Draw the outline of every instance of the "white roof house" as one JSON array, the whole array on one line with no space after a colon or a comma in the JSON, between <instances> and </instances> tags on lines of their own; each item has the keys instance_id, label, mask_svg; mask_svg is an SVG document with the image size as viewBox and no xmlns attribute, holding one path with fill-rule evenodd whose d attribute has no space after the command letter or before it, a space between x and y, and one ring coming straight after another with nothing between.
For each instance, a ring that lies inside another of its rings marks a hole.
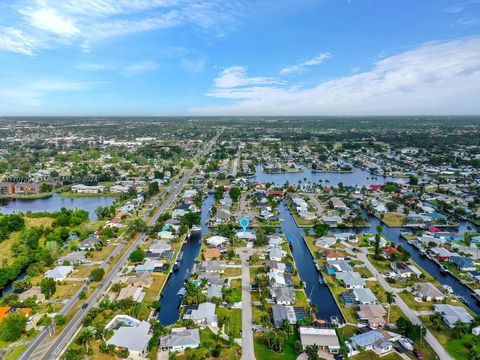
<instances>
[{"instance_id":1,"label":"white roof house","mask_svg":"<svg viewBox=\"0 0 480 360\"><path fill-rule=\"evenodd\" d=\"M204 325L209 326L216 328L218 326L218 322L217 317L215 313L216 306L214 303L207 302L199 304L197 309L191 309L187 311L183 318L185 320L191 320L200 325Z\"/></svg>"},{"instance_id":2,"label":"white roof house","mask_svg":"<svg viewBox=\"0 0 480 360\"><path fill-rule=\"evenodd\" d=\"M274 271L270 271L268 274L269 279L272 284L272 286L277 286L275 287L281 286L285 286L286 284L284 274L281 272Z\"/></svg>"},{"instance_id":3,"label":"white roof house","mask_svg":"<svg viewBox=\"0 0 480 360\"><path fill-rule=\"evenodd\" d=\"M53 269L49 270L45 273L45 277L54 279L56 281L60 281L65 279L73 270L73 266L58 266Z\"/></svg>"},{"instance_id":4,"label":"white roof house","mask_svg":"<svg viewBox=\"0 0 480 360\"><path fill-rule=\"evenodd\" d=\"M209 247L219 247L225 243L226 243L230 240L229 239L223 236L213 236L209 238L206 241Z\"/></svg>"},{"instance_id":5,"label":"white roof house","mask_svg":"<svg viewBox=\"0 0 480 360\"><path fill-rule=\"evenodd\" d=\"M169 350L173 352L186 350L188 348L197 348L200 344L200 338L199 329L174 328L170 334L160 338L160 348L164 350Z\"/></svg>"},{"instance_id":6,"label":"white roof house","mask_svg":"<svg viewBox=\"0 0 480 360\"><path fill-rule=\"evenodd\" d=\"M278 247L271 247L269 251L269 256L270 260L281 261L284 255L285 255L285 251Z\"/></svg>"},{"instance_id":7,"label":"white roof house","mask_svg":"<svg viewBox=\"0 0 480 360\"><path fill-rule=\"evenodd\" d=\"M114 334L106 343L109 345L113 345L120 348L124 348L128 350L132 358L144 358L148 352L147 347L152 335L150 331L151 326L149 322L145 321L141 321L126 315L117 315L107 324L106 328L113 329Z\"/></svg>"},{"instance_id":8,"label":"white roof house","mask_svg":"<svg viewBox=\"0 0 480 360\"><path fill-rule=\"evenodd\" d=\"M317 345L320 349L335 353L339 351L340 347L339 341L336 333L335 329L324 328L304 327L299 327L300 338L303 349L311 345Z\"/></svg>"}]
</instances>

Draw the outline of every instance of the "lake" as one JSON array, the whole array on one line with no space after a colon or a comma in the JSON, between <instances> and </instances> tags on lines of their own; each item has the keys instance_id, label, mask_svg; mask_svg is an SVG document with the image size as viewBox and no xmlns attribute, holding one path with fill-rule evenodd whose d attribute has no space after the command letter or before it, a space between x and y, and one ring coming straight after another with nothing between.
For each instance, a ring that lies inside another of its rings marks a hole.
<instances>
[{"instance_id":1,"label":"lake","mask_svg":"<svg viewBox=\"0 0 480 360\"><path fill-rule=\"evenodd\" d=\"M95 213L96 208L100 206L109 206L115 201L114 197L99 196L91 197L67 198L55 196L50 196L52 197L37 199L7 199L0 203L0 213L9 214L19 212L29 212L27 211L35 212L57 212L63 207L70 209L78 208L88 211L90 220L95 221L98 219Z\"/></svg>"}]
</instances>

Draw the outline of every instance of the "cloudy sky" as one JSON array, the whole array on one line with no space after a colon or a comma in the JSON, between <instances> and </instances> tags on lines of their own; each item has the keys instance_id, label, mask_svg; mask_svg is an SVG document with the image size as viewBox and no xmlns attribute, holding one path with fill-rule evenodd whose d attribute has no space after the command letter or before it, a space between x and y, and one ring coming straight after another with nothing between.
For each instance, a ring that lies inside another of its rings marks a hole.
<instances>
[{"instance_id":1,"label":"cloudy sky","mask_svg":"<svg viewBox=\"0 0 480 360\"><path fill-rule=\"evenodd\" d=\"M287 115L480 114L480 0L134 0L0 0L0 115Z\"/></svg>"}]
</instances>

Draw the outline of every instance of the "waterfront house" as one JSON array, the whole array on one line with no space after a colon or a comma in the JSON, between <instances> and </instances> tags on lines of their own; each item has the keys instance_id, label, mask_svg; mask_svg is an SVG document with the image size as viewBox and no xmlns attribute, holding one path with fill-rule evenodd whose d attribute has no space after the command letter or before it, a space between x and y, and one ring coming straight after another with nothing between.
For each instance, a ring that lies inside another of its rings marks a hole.
<instances>
[{"instance_id":1,"label":"waterfront house","mask_svg":"<svg viewBox=\"0 0 480 360\"><path fill-rule=\"evenodd\" d=\"M164 265L162 262L147 258L145 262L142 264L137 265L135 268L135 273L138 274L148 272L146 273L158 272L162 271L164 269Z\"/></svg>"},{"instance_id":2,"label":"waterfront house","mask_svg":"<svg viewBox=\"0 0 480 360\"><path fill-rule=\"evenodd\" d=\"M366 288L355 288L351 290L351 291L356 303L365 305L372 304L378 304L378 301L376 297L371 290L372 289Z\"/></svg>"},{"instance_id":3,"label":"waterfront house","mask_svg":"<svg viewBox=\"0 0 480 360\"><path fill-rule=\"evenodd\" d=\"M218 298L222 299L222 290L223 286L221 285L209 284L206 291L207 299Z\"/></svg>"},{"instance_id":4,"label":"waterfront house","mask_svg":"<svg viewBox=\"0 0 480 360\"><path fill-rule=\"evenodd\" d=\"M442 301L445 297L445 295L431 283L422 283L418 285L417 296L425 301L435 301L439 302Z\"/></svg>"},{"instance_id":5,"label":"waterfront house","mask_svg":"<svg viewBox=\"0 0 480 360\"><path fill-rule=\"evenodd\" d=\"M76 184L78 185L72 185L70 190L74 193L89 194L102 193L106 187L102 186L91 186L80 184Z\"/></svg>"},{"instance_id":6,"label":"waterfront house","mask_svg":"<svg viewBox=\"0 0 480 360\"><path fill-rule=\"evenodd\" d=\"M271 296L273 300L276 304L289 305L293 304L295 301L295 291L293 287L274 287L270 289Z\"/></svg>"},{"instance_id":7,"label":"waterfront house","mask_svg":"<svg viewBox=\"0 0 480 360\"><path fill-rule=\"evenodd\" d=\"M363 288L364 288L365 284L365 281L358 272L337 272L336 274L336 278L343 283L344 287L348 289Z\"/></svg>"},{"instance_id":8,"label":"waterfront house","mask_svg":"<svg viewBox=\"0 0 480 360\"><path fill-rule=\"evenodd\" d=\"M353 270L352 266L346 261L344 260L330 260L332 261L328 261L325 267L328 274L329 275L335 275L335 273L340 272L352 272Z\"/></svg>"},{"instance_id":9,"label":"waterfront house","mask_svg":"<svg viewBox=\"0 0 480 360\"><path fill-rule=\"evenodd\" d=\"M324 236L317 239L315 243L316 246L322 248L329 248L333 245L336 244L337 240L335 237L328 237Z\"/></svg>"},{"instance_id":10,"label":"waterfront house","mask_svg":"<svg viewBox=\"0 0 480 360\"><path fill-rule=\"evenodd\" d=\"M208 248L204 250L202 254L205 261L208 261L214 259L219 259L221 254L220 250L217 248Z\"/></svg>"},{"instance_id":11,"label":"waterfront house","mask_svg":"<svg viewBox=\"0 0 480 360\"><path fill-rule=\"evenodd\" d=\"M73 270L73 266L58 266L53 269L49 270L45 273L45 277L54 279L56 281L61 281L65 279Z\"/></svg>"},{"instance_id":12,"label":"waterfront house","mask_svg":"<svg viewBox=\"0 0 480 360\"><path fill-rule=\"evenodd\" d=\"M335 251L331 249L323 249L323 251L322 252L327 261L344 261L345 257L346 256L342 254Z\"/></svg>"},{"instance_id":13,"label":"waterfront house","mask_svg":"<svg viewBox=\"0 0 480 360\"><path fill-rule=\"evenodd\" d=\"M200 344L200 336L199 329L173 328L170 334L160 337L160 348L165 351L169 350L173 352L183 351L189 348L192 349L197 348Z\"/></svg>"},{"instance_id":14,"label":"waterfront house","mask_svg":"<svg viewBox=\"0 0 480 360\"><path fill-rule=\"evenodd\" d=\"M197 325L214 327L215 328L217 327L218 323L217 317L215 313L216 305L210 302L206 302L198 305L197 309L188 309L183 318L185 320L190 320L194 321Z\"/></svg>"},{"instance_id":15,"label":"waterfront house","mask_svg":"<svg viewBox=\"0 0 480 360\"><path fill-rule=\"evenodd\" d=\"M224 272L226 268L226 263L223 261L215 260L211 260L209 261L203 261L199 266L199 270L208 273L222 273Z\"/></svg>"},{"instance_id":16,"label":"waterfront house","mask_svg":"<svg viewBox=\"0 0 480 360\"><path fill-rule=\"evenodd\" d=\"M145 272L141 273L140 273L133 277L128 278L126 282L132 286L148 288L152 285L153 281L153 277L152 277L151 273Z\"/></svg>"},{"instance_id":17,"label":"waterfront house","mask_svg":"<svg viewBox=\"0 0 480 360\"><path fill-rule=\"evenodd\" d=\"M361 322L366 323L370 328L374 328L382 327L386 325L386 321L384 317L387 313L384 307L380 305L374 304L368 305L359 305L359 311L357 311L357 315Z\"/></svg>"},{"instance_id":18,"label":"waterfront house","mask_svg":"<svg viewBox=\"0 0 480 360\"><path fill-rule=\"evenodd\" d=\"M286 285L286 283L284 275L282 272L272 271L271 270L268 274L268 277L270 281L271 286L276 287L282 287Z\"/></svg>"},{"instance_id":19,"label":"waterfront house","mask_svg":"<svg viewBox=\"0 0 480 360\"><path fill-rule=\"evenodd\" d=\"M269 259L275 261L281 261L282 259L285 255L285 251L279 247L271 247L269 251Z\"/></svg>"},{"instance_id":20,"label":"waterfront house","mask_svg":"<svg viewBox=\"0 0 480 360\"><path fill-rule=\"evenodd\" d=\"M323 223L331 226L334 227L338 226L339 224L343 222L343 220L340 216L336 215L331 216L323 215L322 218Z\"/></svg>"},{"instance_id":21,"label":"waterfront house","mask_svg":"<svg viewBox=\"0 0 480 360\"><path fill-rule=\"evenodd\" d=\"M438 261L449 261L449 260L454 254L448 250L442 247L434 247L429 250Z\"/></svg>"},{"instance_id":22,"label":"waterfront house","mask_svg":"<svg viewBox=\"0 0 480 360\"><path fill-rule=\"evenodd\" d=\"M398 255L402 254L401 253L396 247L390 246L392 247L386 247L382 249L382 256L386 259L390 259L395 256Z\"/></svg>"},{"instance_id":23,"label":"waterfront house","mask_svg":"<svg viewBox=\"0 0 480 360\"><path fill-rule=\"evenodd\" d=\"M296 324L297 320L294 307L293 306L281 305L273 305L272 308L272 314L275 328L279 328L281 327L284 320L286 320L292 325Z\"/></svg>"},{"instance_id":24,"label":"waterfront house","mask_svg":"<svg viewBox=\"0 0 480 360\"><path fill-rule=\"evenodd\" d=\"M208 246L211 247L220 247L224 244L230 241L229 240L229 239L225 237L221 236L212 236L207 239L206 240Z\"/></svg>"},{"instance_id":25,"label":"waterfront house","mask_svg":"<svg viewBox=\"0 0 480 360\"><path fill-rule=\"evenodd\" d=\"M472 259L470 257L460 256L454 256L450 257L450 262L458 269L462 271L476 271L476 266Z\"/></svg>"},{"instance_id":26,"label":"waterfront house","mask_svg":"<svg viewBox=\"0 0 480 360\"><path fill-rule=\"evenodd\" d=\"M434 307L434 312L442 315L443 320L448 327L453 328L457 322L472 323L474 319L467 311L464 307L460 306L454 306L446 304L435 304Z\"/></svg>"},{"instance_id":27,"label":"waterfront house","mask_svg":"<svg viewBox=\"0 0 480 360\"><path fill-rule=\"evenodd\" d=\"M207 284L224 285L226 280L227 279L222 278L219 273L211 273L201 272L198 277L198 281L202 281L202 279L206 279L207 280Z\"/></svg>"},{"instance_id":28,"label":"waterfront house","mask_svg":"<svg viewBox=\"0 0 480 360\"><path fill-rule=\"evenodd\" d=\"M316 345L322 350L332 353L338 353L340 349L339 341L334 328L328 328L306 327L299 327L300 341L304 350L309 346Z\"/></svg>"},{"instance_id":29,"label":"waterfront house","mask_svg":"<svg viewBox=\"0 0 480 360\"><path fill-rule=\"evenodd\" d=\"M107 341L107 345L112 345L118 348L127 349L131 359L144 359L148 353L148 345L152 336L150 329L151 327L150 322L138 320L127 315L117 315L107 324L106 328L113 331L113 336Z\"/></svg>"},{"instance_id":30,"label":"waterfront house","mask_svg":"<svg viewBox=\"0 0 480 360\"><path fill-rule=\"evenodd\" d=\"M172 248L171 242L166 240L155 240L149 247L148 252L152 253L153 254L159 255L166 251L171 250Z\"/></svg>"},{"instance_id":31,"label":"waterfront house","mask_svg":"<svg viewBox=\"0 0 480 360\"><path fill-rule=\"evenodd\" d=\"M284 273L286 270L286 264L284 263L272 260L267 260L265 263L265 269L268 271Z\"/></svg>"}]
</instances>

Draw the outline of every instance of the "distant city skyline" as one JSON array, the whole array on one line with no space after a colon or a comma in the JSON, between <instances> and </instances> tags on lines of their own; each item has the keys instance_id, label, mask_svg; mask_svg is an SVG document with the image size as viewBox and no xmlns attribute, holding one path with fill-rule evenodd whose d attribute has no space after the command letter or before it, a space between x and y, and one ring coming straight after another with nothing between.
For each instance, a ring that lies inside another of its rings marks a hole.
<instances>
[{"instance_id":1,"label":"distant city skyline","mask_svg":"<svg viewBox=\"0 0 480 360\"><path fill-rule=\"evenodd\" d=\"M0 116L98 116L293 115L480 115L480 0L451 1L403 0L257 0L81 0L13 0L0 5Z\"/></svg>"}]
</instances>

